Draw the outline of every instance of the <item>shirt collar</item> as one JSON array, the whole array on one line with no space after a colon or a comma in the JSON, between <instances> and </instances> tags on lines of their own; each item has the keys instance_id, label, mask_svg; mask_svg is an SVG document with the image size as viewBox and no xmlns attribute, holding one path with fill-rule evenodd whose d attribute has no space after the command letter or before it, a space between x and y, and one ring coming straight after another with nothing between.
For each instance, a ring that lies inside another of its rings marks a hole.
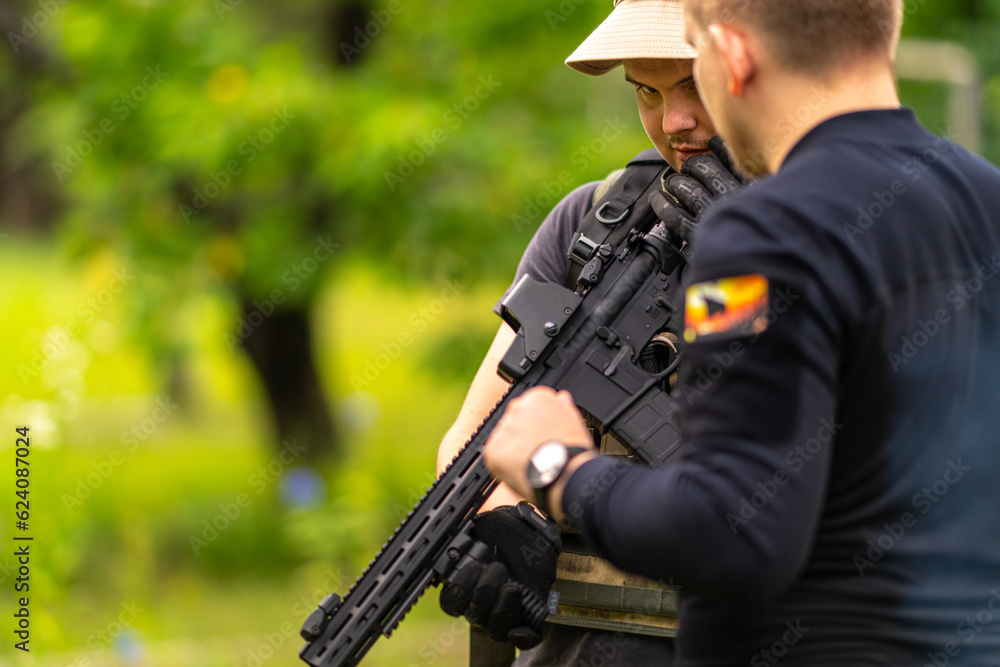
<instances>
[{"instance_id":1,"label":"shirt collar","mask_svg":"<svg viewBox=\"0 0 1000 667\"><path fill-rule=\"evenodd\" d=\"M913 110L909 108L901 107L893 109L874 109L847 113L833 117L822 122L805 134L791 150L781 166L782 170L799 155L807 152L811 149L832 143L841 143L848 134L852 140L865 143L876 142L884 143L888 137L909 137L911 132L918 133L925 132L919 123Z\"/></svg>"}]
</instances>

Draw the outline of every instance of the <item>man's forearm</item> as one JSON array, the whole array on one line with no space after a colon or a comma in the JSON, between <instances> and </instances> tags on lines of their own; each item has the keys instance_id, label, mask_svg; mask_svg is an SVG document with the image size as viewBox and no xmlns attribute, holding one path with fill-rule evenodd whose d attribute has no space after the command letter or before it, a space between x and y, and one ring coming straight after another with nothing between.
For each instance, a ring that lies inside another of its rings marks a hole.
<instances>
[{"instance_id":1,"label":"man's forearm","mask_svg":"<svg viewBox=\"0 0 1000 667\"><path fill-rule=\"evenodd\" d=\"M502 323L474 378L461 409L454 423L445 435L439 447L437 461L437 475L441 474L504 395L510 385L497 374L496 370L500 360L514 339L515 332L506 325ZM505 484L501 484L485 503L482 511L505 505L515 505L524 498L516 493Z\"/></svg>"},{"instance_id":2,"label":"man's forearm","mask_svg":"<svg viewBox=\"0 0 1000 667\"><path fill-rule=\"evenodd\" d=\"M549 491L547 500L552 511L552 518L559 522L563 522L566 517L566 510L563 508L562 501L567 484L577 470L584 464L598 456L597 451L586 451L572 458L567 465L566 469Z\"/></svg>"}]
</instances>

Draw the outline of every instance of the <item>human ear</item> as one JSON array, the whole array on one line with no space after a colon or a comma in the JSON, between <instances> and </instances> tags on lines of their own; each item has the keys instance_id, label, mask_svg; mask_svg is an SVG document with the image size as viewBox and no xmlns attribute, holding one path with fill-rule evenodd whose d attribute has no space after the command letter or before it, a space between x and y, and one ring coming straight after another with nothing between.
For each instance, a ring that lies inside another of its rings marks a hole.
<instances>
[{"instance_id":1,"label":"human ear","mask_svg":"<svg viewBox=\"0 0 1000 667\"><path fill-rule=\"evenodd\" d=\"M737 97L744 95L747 84L754 75L756 68L755 61L751 53L745 36L731 27L718 24L711 24L707 29L713 45L720 56L725 69L727 90L730 96Z\"/></svg>"}]
</instances>

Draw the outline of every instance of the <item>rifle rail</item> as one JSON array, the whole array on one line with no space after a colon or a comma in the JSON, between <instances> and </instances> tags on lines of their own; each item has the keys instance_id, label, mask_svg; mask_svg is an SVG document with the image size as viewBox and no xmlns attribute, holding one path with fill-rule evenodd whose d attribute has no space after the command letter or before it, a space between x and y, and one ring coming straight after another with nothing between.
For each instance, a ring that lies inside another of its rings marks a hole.
<instances>
[{"instance_id":1,"label":"rifle rail","mask_svg":"<svg viewBox=\"0 0 1000 667\"><path fill-rule=\"evenodd\" d=\"M475 440L488 436L501 414L500 407L524 389L515 386L501 399L463 447L390 537L324 623L323 630L303 648L299 656L313 667L350 666L358 664L381 634L389 636L432 582L435 574L432 567L440 553L461 530L462 519L478 510L497 484L483 463L481 447L468 447ZM446 509L441 506L450 497L452 501Z\"/></svg>"},{"instance_id":2,"label":"rifle rail","mask_svg":"<svg viewBox=\"0 0 1000 667\"><path fill-rule=\"evenodd\" d=\"M659 387L667 372L652 375L637 364L641 351L669 322L674 309L665 297L680 283L671 281L678 276L684 260L661 223L609 258L603 274L583 298L541 283L527 284L518 301L519 285L503 303L512 305L511 318L523 325L500 367L511 371L512 386L394 532L342 600L330 595L306 622L302 634L309 642L299 656L312 667L352 667L358 664L381 634L389 636L437 576L445 578L459 559L463 533L471 527L471 518L497 485L483 463L482 446L500 418L505 404L536 384L572 390L578 405L625 439L647 464L661 465L676 451L680 436L673 424L673 403ZM523 588L527 602L522 612L532 624L545 618L546 603ZM566 316L550 320L543 316L554 310ZM534 295L545 307L535 308Z\"/></svg>"}]
</instances>

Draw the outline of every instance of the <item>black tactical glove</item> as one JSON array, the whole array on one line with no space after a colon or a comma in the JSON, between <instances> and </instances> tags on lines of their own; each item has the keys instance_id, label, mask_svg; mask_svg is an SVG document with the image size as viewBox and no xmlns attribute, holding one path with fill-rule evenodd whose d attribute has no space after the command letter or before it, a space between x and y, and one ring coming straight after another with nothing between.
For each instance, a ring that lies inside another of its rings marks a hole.
<instances>
[{"instance_id":1,"label":"black tactical glove","mask_svg":"<svg viewBox=\"0 0 1000 667\"><path fill-rule=\"evenodd\" d=\"M746 180L735 167L721 139L715 136L709 142L712 153L693 156L685 162L679 173L672 174L665 179L664 188L676 201L672 201L661 193L651 193L649 203L660 219L664 221L669 229L687 243L693 231L706 209L715 201L731 194L744 187Z\"/></svg>"},{"instance_id":2,"label":"black tactical glove","mask_svg":"<svg viewBox=\"0 0 1000 667\"><path fill-rule=\"evenodd\" d=\"M491 638L497 641L507 641L522 649L534 647L541 641L541 623L525 624L522 607L523 597L522 588L531 592L542 605L546 602L556 574L556 561L561 548L561 540L555 526L540 516L524 501L515 507L507 506L479 514L474 518L470 536L486 545L492 557L492 562L483 563L467 558L452 575L441 591L440 606L451 616L465 616L471 623L484 627Z\"/></svg>"}]
</instances>

